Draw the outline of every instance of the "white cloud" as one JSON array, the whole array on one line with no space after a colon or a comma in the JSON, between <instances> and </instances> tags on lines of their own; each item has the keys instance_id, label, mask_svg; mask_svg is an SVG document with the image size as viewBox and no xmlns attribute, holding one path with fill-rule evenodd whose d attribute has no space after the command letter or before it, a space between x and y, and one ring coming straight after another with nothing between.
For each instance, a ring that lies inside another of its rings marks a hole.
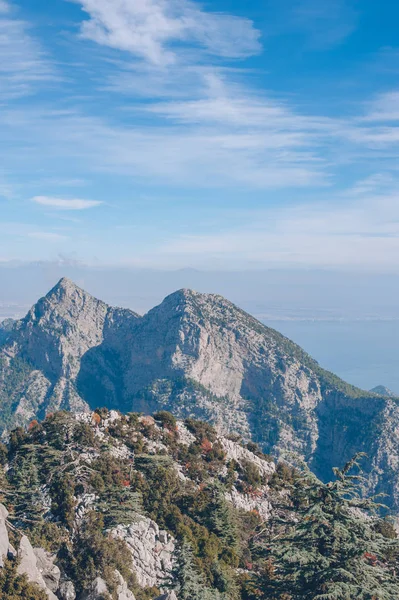
<instances>
[{"instance_id":1,"label":"white cloud","mask_svg":"<svg viewBox=\"0 0 399 600\"><path fill-rule=\"evenodd\" d=\"M243 57L260 52L259 32L255 30L251 21L226 14L205 12L197 3L189 0L73 0L81 5L84 11L89 15L89 19L83 22L81 30L83 37L104 45L131 53L155 64L166 64L176 61L178 51L176 47L180 44L199 45L212 54L223 57Z\"/></svg>"},{"instance_id":2,"label":"white cloud","mask_svg":"<svg viewBox=\"0 0 399 600\"><path fill-rule=\"evenodd\" d=\"M54 70L39 44L31 34L27 22L16 18L14 9L7 3L1 0L0 7L0 100L13 99L33 93L39 84L46 82L53 81L56 77Z\"/></svg>"},{"instance_id":3,"label":"white cloud","mask_svg":"<svg viewBox=\"0 0 399 600\"><path fill-rule=\"evenodd\" d=\"M394 90L390 92L382 94L373 101L368 104L368 112L364 119L364 120L373 122L395 121L399 121L399 91Z\"/></svg>"},{"instance_id":4,"label":"white cloud","mask_svg":"<svg viewBox=\"0 0 399 600\"><path fill-rule=\"evenodd\" d=\"M56 233L51 232L35 231L36 232L31 232L26 235L31 238L37 240L56 243L57 242L62 242L68 240L68 237L64 235Z\"/></svg>"},{"instance_id":5,"label":"white cloud","mask_svg":"<svg viewBox=\"0 0 399 600\"><path fill-rule=\"evenodd\" d=\"M102 201L97 201L81 199L66 199L44 196L37 196L33 198L32 197L32 201L40 205L60 210L71 211L77 211L84 210L98 206L102 204Z\"/></svg>"}]
</instances>

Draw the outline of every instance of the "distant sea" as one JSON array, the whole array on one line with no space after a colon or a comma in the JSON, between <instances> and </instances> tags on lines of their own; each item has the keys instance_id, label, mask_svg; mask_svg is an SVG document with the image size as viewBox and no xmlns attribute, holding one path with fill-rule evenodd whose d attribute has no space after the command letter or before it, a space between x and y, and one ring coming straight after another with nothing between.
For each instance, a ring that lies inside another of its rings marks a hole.
<instances>
[{"instance_id":1,"label":"distant sea","mask_svg":"<svg viewBox=\"0 0 399 600\"><path fill-rule=\"evenodd\" d=\"M367 390L379 385L384 385L399 395L399 320L361 320L357 321L285 320L272 321L262 319L265 324L277 330L304 348L322 367L332 371L346 381Z\"/></svg>"}]
</instances>

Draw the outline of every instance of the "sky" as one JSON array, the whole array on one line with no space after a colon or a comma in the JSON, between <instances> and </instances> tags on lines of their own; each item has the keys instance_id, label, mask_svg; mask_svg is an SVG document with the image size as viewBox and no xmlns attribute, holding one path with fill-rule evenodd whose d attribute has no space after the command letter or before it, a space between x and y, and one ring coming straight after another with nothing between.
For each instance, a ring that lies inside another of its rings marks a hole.
<instances>
[{"instance_id":1,"label":"sky","mask_svg":"<svg viewBox=\"0 0 399 600\"><path fill-rule=\"evenodd\" d=\"M399 3L387 0L330 0L326 3L313 0L215 0L201 3L191 0L0 0L0 261L6 264L43 261L125 268L232 270L261 269L324 269L397 274L399 269L399 78Z\"/></svg>"}]
</instances>

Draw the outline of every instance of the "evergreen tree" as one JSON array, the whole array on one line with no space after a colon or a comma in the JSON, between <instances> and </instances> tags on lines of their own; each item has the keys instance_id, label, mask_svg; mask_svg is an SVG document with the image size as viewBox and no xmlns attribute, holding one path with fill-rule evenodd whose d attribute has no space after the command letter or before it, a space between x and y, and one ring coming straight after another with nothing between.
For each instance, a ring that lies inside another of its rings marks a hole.
<instances>
[{"instance_id":1,"label":"evergreen tree","mask_svg":"<svg viewBox=\"0 0 399 600\"><path fill-rule=\"evenodd\" d=\"M375 514L379 507L373 500L361 499L359 490L362 478L352 474L352 469L357 466L358 455L341 470L335 468L336 481L326 484L321 482L304 466L295 487L292 519L288 523L277 519L272 522L267 536L262 539L266 559L264 573L255 581L261 598L294 600L392 600L399 597L399 581L394 574L399 548L398 540L385 538L377 532Z\"/></svg>"},{"instance_id":2,"label":"evergreen tree","mask_svg":"<svg viewBox=\"0 0 399 600\"><path fill-rule=\"evenodd\" d=\"M206 587L203 576L199 573L195 563L194 553L191 546L186 540L178 542L175 553L175 560L173 569L170 575L171 582L170 586L175 590L179 600L220 600L220 595L217 591L211 590Z\"/></svg>"},{"instance_id":3,"label":"evergreen tree","mask_svg":"<svg viewBox=\"0 0 399 600\"><path fill-rule=\"evenodd\" d=\"M14 461L11 482L14 489L14 501L15 505L14 512L17 519L27 522L37 522L41 521L44 510L42 497L40 491L40 485L38 469L38 449L36 445L30 444L24 444L18 452Z\"/></svg>"},{"instance_id":4,"label":"evergreen tree","mask_svg":"<svg viewBox=\"0 0 399 600\"><path fill-rule=\"evenodd\" d=\"M211 508L210 519L212 528L219 538L221 538L225 546L232 551L237 549L238 541L237 524L234 512L230 503L226 500L223 487L219 486L214 488L214 499Z\"/></svg>"},{"instance_id":5,"label":"evergreen tree","mask_svg":"<svg viewBox=\"0 0 399 600\"><path fill-rule=\"evenodd\" d=\"M103 514L105 528L111 528L117 525L128 525L136 521L139 514L143 512L141 494L133 491L130 487L115 488L109 487L101 496L101 498L97 505L98 510Z\"/></svg>"}]
</instances>

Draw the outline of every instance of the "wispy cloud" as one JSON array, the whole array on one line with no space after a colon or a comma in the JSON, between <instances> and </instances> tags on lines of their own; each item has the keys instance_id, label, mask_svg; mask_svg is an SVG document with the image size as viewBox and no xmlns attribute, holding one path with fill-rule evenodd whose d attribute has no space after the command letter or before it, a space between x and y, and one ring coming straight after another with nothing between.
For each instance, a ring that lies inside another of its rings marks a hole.
<instances>
[{"instance_id":1,"label":"wispy cloud","mask_svg":"<svg viewBox=\"0 0 399 600\"><path fill-rule=\"evenodd\" d=\"M57 77L53 67L39 44L29 31L29 25L24 21L17 18L14 8L3 0L0 4L0 101L18 98L35 92L38 85L45 82L54 81Z\"/></svg>"},{"instance_id":2,"label":"wispy cloud","mask_svg":"<svg viewBox=\"0 0 399 600\"><path fill-rule=\"evenodd\" d=\"M106 46L131 53L155 64L165 64L173 62L178 58L175 46L183 44L197 44L212 54L226 58L246 56L260 52L259 33L249 20L226 14L205 12L196 2L188 0L73 0L81 5L84 11L89 15L89 19L83 22L81 32L84 37Z\"/></svg>"},{"instance_id":3,"label":"wispy cloud","mask_svg":"<svg viewBox=\"0 0 399 600\"><path fill-rule=\"evenodd\" d=\"M37 196L31 199L35 203L47 207L65 211L77 211L86 210L100 205L103 203L100 201L89 200L83 199L68 199L58 198L46 196Z\"/></svg>"},{"instance_id":4,"label":"wispy cloud","mask_svg":"<svg viewBox=\"0 0 399 600\"><path fill-rule=\"evenodd\" d=\"M364 119L365 121L376 122L380 122L399 121L399 91L396 90L379 95L374 101L368 103L368 111Z\"/></svg>"}]
</instances>

